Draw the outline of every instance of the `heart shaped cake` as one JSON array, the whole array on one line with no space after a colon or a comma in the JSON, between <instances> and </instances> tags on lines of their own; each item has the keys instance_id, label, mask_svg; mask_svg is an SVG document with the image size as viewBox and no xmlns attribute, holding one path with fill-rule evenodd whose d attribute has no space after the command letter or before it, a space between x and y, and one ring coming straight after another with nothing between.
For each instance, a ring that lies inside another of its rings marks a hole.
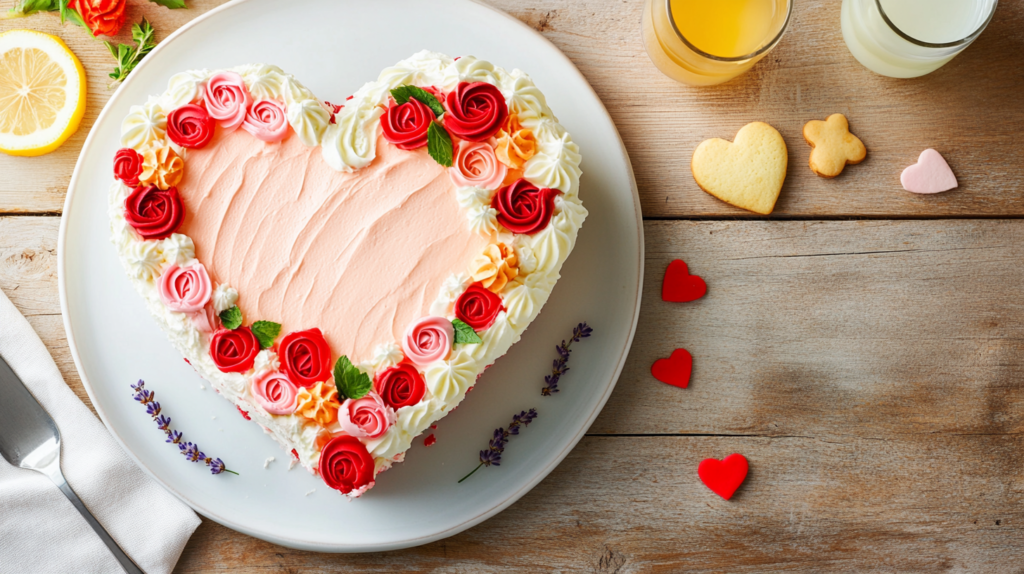
<instances>
[{"instance_id":1,"label":"heart shaped cake","mask_svg":"<svg viewBox=\"0 0 1024 574\"><path fill-rule=\"evenodd\" d=\"M271 64L244 65L228 70L194 70L172 76L166 91L130 109L114 159L115 182L109 196L112 239L127 275L170 340L204 379L279 442L299 463L347 496L356 497L373 487L376 475L401 461L415 438L458 405L485 369L513 345L545 304L587 214L578 196L580 153L529 76L468 56L457 59L424 50L386 70L338 106L319 99L297 80Z\"/></svg>"}]
</instances>

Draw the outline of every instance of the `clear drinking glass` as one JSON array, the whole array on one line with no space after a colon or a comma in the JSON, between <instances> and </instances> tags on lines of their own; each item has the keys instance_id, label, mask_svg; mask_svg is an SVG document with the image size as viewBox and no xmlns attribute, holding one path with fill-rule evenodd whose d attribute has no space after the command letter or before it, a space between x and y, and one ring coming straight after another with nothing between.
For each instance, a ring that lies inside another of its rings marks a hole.
<instances>
[{"instance_id":1,"label":"clear drinking glass","mask_svg":"<svg viewBox=\"0 0 1024 574\"><path fill-rule=\"evenodd\" d=\"M674 80L693 85L715 85L729 80L748 70L776 46L783 36L792 12L792 0L645 0L642 21L642 37L648 55L657 68Z\"/></svg>"},{"instance_id":2,"label":"clear drinking glass","mask_svg":"<svg viewBox=\"0 0 1024 574\"><path fill-rule=\"evenodd\" d=\"M919 77L936 70L961 52L981 34L994 14L998 0L843 0L841 11L841 25L843 37L852 55L865 67L881 75L899 78Z\"/></svg>"}]
</instances>

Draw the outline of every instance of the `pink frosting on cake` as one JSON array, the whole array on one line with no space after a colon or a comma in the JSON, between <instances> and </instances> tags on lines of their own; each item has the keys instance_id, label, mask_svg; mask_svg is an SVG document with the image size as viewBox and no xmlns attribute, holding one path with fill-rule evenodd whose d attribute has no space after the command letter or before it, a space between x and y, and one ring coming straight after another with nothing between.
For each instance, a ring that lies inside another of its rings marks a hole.
<instances>
[{"instance_id":1,"label":"pink frosting on cake","mask_svg":"<svg viewBox=\"0 0 1024 574\"><path fill-rule=\"evenodd\" d=\"M401 341L409 324L426 315L444 280L453 273L466 272L472 259L484 249L487 239L470 231L455 197L455 191L446 170L431 159L425 149L402 151L380 139L373 164L354 173L337 173L324 162L319 148L306 148L293 133L281 143L264 143L246 132L218 129L210 146L188 152L185 174L178 188L187 213L179 232L193 238L197 255L216 283L228 283L240 293L238 303L248 324L258 319L283 323L283 334L319 326L335 354L346 354L355 362L371 359L373 348L382 343Z\"/></svg>"}]
</instances>

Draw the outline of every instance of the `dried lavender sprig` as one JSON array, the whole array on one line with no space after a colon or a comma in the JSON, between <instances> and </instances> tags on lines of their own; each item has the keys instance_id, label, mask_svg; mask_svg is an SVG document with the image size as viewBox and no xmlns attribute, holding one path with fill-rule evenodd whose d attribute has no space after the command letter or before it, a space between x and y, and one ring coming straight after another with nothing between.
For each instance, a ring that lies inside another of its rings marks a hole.
<instances>
[{"instance_id":1,"label":"dried lavender sprig","mask_svg":"<svg viewBox=\"0 0 1024 574\"><path fill-rule=\"evenodd\" d=\"M170 428L171 418L161 414L161 405L155 401L155 392L144 389L144 381L140 379L138 383L130 385L134 392L133 399L146 406L146 410L158 427L167 437L166 442L178 445L179 452L192 462L204 462L210 469L212 474L219 474L223 472L227 472L238 475L235 471L228 470L221 459L214 459L205 455L196 444L189 442L182 442L182 432Z\"/></svg>"},{"instance_id":2,"label":"dried lavender sprig","mask_svg":"<svg viewBox=\"0 0 1024 574\"><path fill-rule=\"evenodd\" d=\"M487 466L500 466L501 456L510 436L518 435L521 426L523 427L527 426L537 417L537 413L536 409L532 408L528 411L523 411L519 414L513 415L512 421L507 430L503 428L495 429L492 439L490 440L488 449L480 451L480 464L458 482L461 483L482 467Z\"/></svg>"},{"instance_id":3,"label":"dried lavender sprig","mask_svg":"<svg viewBox=\"0 0 1024 574\"><path fill-rule=\"evenodd\" d=\"M555 347L559 357L553 361L553 367L551 375L545 376L545 385L542 389L542 396L550 396L554 393L559 392L558 386L559 378L569 370L567 364L571 350L570 348L572 344L590 336L594 330L584 322L579 324L574 328L572 337L567 341L563 340L561 345Z\"/></svg>"}]
</instances>

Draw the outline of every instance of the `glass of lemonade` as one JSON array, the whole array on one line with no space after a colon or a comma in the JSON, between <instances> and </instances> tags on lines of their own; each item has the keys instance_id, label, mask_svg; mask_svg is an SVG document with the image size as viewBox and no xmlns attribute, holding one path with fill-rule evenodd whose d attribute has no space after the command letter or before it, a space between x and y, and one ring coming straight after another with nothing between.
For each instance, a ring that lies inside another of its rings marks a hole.
<instances>
[{"instance_id":1,"label":"glass of lemonade","mask_svg":"<svg viewBox=\"0 0 1024 574\"><path fill-rule=\"evenodd\" d=\"M792 10L792 0L645 0L642 24L642 35L646 50L653 63L664 73L675 80L692 85L713 85L732 79L749 69L769 52L781 39L786 29Z\"/></svg>"},{"instance_id":2,"label":"glass of lemonade","mask_svg":"<svg viewBox=\"0 0 1024 574\"><path fill-rule=\"evenodd\" d=\"M862 65L879 74L899 78L918 77L932 72L952 59L980 35L993 16L998 0L843 0L841 11L841 25L843 37L851 53Z\"/></svg>"}]
</instances>

